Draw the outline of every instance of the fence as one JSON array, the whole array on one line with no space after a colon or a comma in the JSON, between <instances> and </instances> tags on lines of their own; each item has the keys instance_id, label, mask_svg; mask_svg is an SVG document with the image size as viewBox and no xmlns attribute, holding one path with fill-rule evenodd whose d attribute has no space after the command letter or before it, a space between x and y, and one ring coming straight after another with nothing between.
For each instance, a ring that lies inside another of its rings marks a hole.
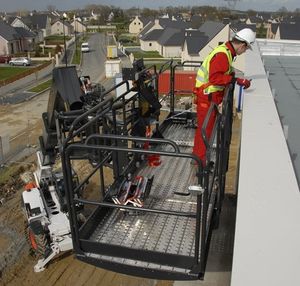
<instances>
[{"instance_id":1,"label":"fence","mask_svg":"<svg viewBox=\"0 0 300 286\"><path fill-rule=\"evenodd\" d=\"M0 165L7 164L16 161L21 161L23 157L29 156L36 152L36 147L38 144L38 138L42 131L40 126L41 122L41 118L37 123L34 124L29 128L24 129L22 132L13 137L9 135L0 136Z\"/></svg>"},{"instance_id":2,"label":"fence","mask_svg":"<svg viewBox=\"0 0 300 286\"><path fill-rule=\"evenodd\" d=\"M38 72L39 71L52 64L52 61L48 61L48 62L42 64L34 68L32 68L23 72L24 73L19 74L4 80L0 80L0 87L4 86L18 80L30 75Z\"/></svg>"}]
</instances>

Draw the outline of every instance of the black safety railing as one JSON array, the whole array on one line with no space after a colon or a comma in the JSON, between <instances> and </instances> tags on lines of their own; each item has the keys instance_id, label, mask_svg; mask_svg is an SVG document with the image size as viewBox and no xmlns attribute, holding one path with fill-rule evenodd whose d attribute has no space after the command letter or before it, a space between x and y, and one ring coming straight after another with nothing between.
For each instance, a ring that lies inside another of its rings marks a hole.
<instances>
[{"instance_id":1,"label":"black safety railing","mask_svg":"<svg viewBox=\"0 0 300 286\"><path fill-rule=\"evenodd\" d=\"M172 66L170 78L170 97L171 95L170 102L170 109L171 113L174 113L175 109L175 101L176 95L181 93L190 94L191 98L191 101L193 101L193 92L194 84L190 86L189 90L180 89L176 89L176 71L178 71L178 69L191 68L196 69L200 67L202 63L201 61L183 61L185 62L175 64ZM196 75L196 70L195 73Z\"/></svg>"},{"instance_id":2,"label":"black safety railing","mask_svg":"<svg viewBox=\"0 0 300 286\"><path fill-rule=\"evenodd\" d=\"M208 194L209 201L215 200L214 212L216 224L218 224L219 216L221 209L225 191L225 186L226 174L228 170L230 144L232 131L233 109L233 105L234 85L231 84L225 89L223 101L219 106L212 101L206 116L201 129L201 133L206 149L206 161L204 171L204 187ZM210 137L207 133L207 126L212 117L215 118L214 124Z\"/></svg>"}]
</instances>

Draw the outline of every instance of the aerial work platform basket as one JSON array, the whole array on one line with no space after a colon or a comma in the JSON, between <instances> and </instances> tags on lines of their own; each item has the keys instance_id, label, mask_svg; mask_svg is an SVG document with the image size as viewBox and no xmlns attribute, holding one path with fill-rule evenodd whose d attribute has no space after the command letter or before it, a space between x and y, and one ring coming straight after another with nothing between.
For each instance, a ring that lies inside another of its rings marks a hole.
<instances>
[{"instance_id":1,"label":"aerial work platform basket","mask_svg":"<svg viewBox=\"0 0 300 286\"><path fill-rule=\"evenodd\" d=\"M192 109L184 110L176 110L175 101L174 81L176 70L192 63L177 64L167 62L158 72L155 67L146 68L136 65L134 84L130 89L127 79L106 92L102 102L76 117L67 132L61 132L60 145L60 152L65 181L74 252L78 259L105 269L132 275L157 279L180 280L191 280L202 279L204 275L212 228L217 225L223 198L231 134L233 86L228 87L223 103L222 113L218 113L212 136L207 139L206 126L211 114L218 108L213 102L201 130L207 149L207 162L214 162L203 166L201 161L191 153L196 125L196 115ZM157 91L158 75L169 69L171 90L166 96L171 99L169 111L162 111ZM88 162L92 167L90 172L81 177L77 187L72 182L72 170L80 162ZM80 225L74 207L80 203L88 210L86 222ZM75 193L84 186L86 190L97 187L97 196L91 199L87 196L77 197ZM61 126L68 117L62 112L57 118L57 127ZM120 87L125 87L126 91L117 98L111 95ZM96 187L93 177L99 182ZM113 176L106 176L109 171Z\"/></svg>"}]
</instances>

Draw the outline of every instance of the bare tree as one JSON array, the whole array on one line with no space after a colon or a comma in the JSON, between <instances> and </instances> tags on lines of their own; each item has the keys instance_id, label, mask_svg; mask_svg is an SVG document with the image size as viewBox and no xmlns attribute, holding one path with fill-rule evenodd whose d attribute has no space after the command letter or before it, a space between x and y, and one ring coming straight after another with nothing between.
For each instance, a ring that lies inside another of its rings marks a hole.
<instances>
[{"instance_id":1,"label":"bare tree","mask_svg":"<svg viewBox=\"0 0 300 286\"><path fill-rule=\"evenodd\" d=\"M47 5L47 10L50 12L52 12L56 10L56 6L54 5Z\"/></svg>"}]
</instances>

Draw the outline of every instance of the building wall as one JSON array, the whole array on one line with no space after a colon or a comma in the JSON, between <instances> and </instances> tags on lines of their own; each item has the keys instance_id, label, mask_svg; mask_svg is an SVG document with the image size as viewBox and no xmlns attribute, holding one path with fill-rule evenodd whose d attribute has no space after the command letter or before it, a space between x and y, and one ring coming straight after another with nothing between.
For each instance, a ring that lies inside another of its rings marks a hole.
<instances>
[{"instance_id":1,"label":"building wall","mask_svg":"<svg viewBox=\"0 0 300 286\"><path fill-rule=\"evenodd\" d=\"M52 23L51 29L51 33L52 35L56 35L63 34L63 24L59 21L55 22L53 25Z\"/></svg>"},{"instance_id":2,"label":"building wall","mask_svg":"<svg viewBox=\"0 0 300 286\"><path fill-rule=\"evenodd\" d=\"M24 23L24 22L17 18L12 22L11 26L14 27L20 27L24 28L28 30L30 30L28 26L25 24Z\"/></svg>"},{"instance_id":3,"label":"building wall","mask_svg":"<svg viewBox=\"0 0 300 286\"><path fill-rule=\"evenodd\" d=\"M21 40L21 44L23 52L24 51L33 51L35 42L34 38L25 38Z\"/></svg>"},{"instance_id":4,"label":"building wall","mask_svg":"<svg viewBox=\"0 0 300 286\"><path fill-rule=\"evenodd\" d=\"M19 40L9 41L5 40L4 38L0 36L0 54L3 55L9 55L17 53L22 52L21 45L20 41Z\"/></svg>"},{"instance_id":5,"label":"building wall","mask_svg":"<svg viewBox=\"0 0 300 286\"><path fill-rule=\"evenodd\" d=\"M138 16L135 16L135 18L129 25L129 33L133 34L137 34L144 28L143 23L139 18Z\"/></svg>"},{"instance_id":6,"label":"building wall","mask_svg":"<svg viewBox=\"0 0 300 286\"><path fill-rule=\"evenodd\" d=\"M177 46L162 46L162 50L161 48L162 54L160 54L164 57L181 57L182 52L182 48Z\"/></svg>"},{"instance_id":7,"label":"building wall","mask_svg":"<svg viewBox=\"0 0 300 286\"><path fill-rule=\"evenodd\" d=\"M140 40L140 44L142 52L143 51L159 51L158 48L158 43L155 41L146 41Z\"/></svg>"},{"instance_id":8,"label":"building wall","mask_svg":"<svg viewBox=\"0 0 300 286\"><path fill-rule=\"evenodd\" d=\"M278 27L277 31L274 38L276 40L280 40L281 39L280 32L280 27Z\"/></svg>"},{"instance_id":9,"label":"building wall","mask_svg":"<svg viewBox=\"0 0 300 286\"><path fill-rule=\"evenodd\" d=\"M78 33L85 33L86 31L86 26L81 23L78 21L73 21L71 24L74 29L74 31L76 31Z\"/></svg>"},{"instance_id":10,"label":"building wall","mask_svg":"<svg viewBox=\"0 0 300 286\"><path fill-rule=\"evenodd\" d=\"M47 21L46 26L43 32L43 36L46 37L51 35L51 27L52 29L51 22L51 18L49 17L47 17Z\"/></svg>"},{"instance_id":11,"label":"building wall","mask_svg":"<svg viewBox=\"0 0 300 286\"><path fill-rule=\"evenodd\" d=\"M190 61L194 61L198 62L201 61L200 56L199 54L198 56L194 55L192 56L188 54L187 45L185 40L185 43L184 43L181 55L181 62ZM192 67L184 67L184 70L194 70L194 68Z\"/></svg>"},{"instance_id":12,"label":"building wall","mask_svg":"<svg viewBox=\"0 0 300 286\"><path fill-rule=\"evenodd\" d=\"M63 35L64 33L65 32L65 35L71 35L72 33L71 28L68 26L66 24L64 29L63 27L63 23L59 21L55 22L51 27L51 35ZM64 30L65 28L65 31Z\"/></svg>"},{"instance_id":13,"label":"building wall","mask_svg":"<svg viewBox=\"0 0 300 286\"><path fill-rule=\"evenodd\" d=\"M0 53L1 55L5 55L9 54L8 49L8 45L7 47L8 42L2 37L0 35Z\"/></svg>"}]
</instances>

